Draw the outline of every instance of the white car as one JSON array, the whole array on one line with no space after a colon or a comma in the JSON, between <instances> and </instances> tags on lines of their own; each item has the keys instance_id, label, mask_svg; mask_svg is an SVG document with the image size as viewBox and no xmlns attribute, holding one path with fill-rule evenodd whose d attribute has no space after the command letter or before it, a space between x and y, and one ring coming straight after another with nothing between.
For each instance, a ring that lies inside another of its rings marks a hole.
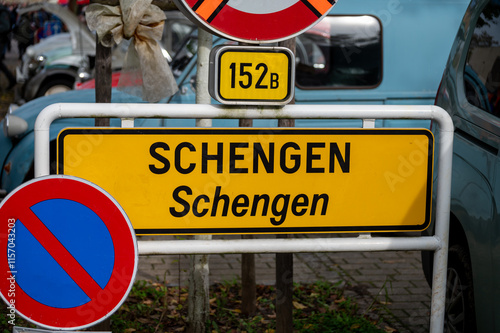
<instances>
[{"instance_id":1,"label":"white car","mask_svg":"<svg viewBox=\"0 0 500 333\"><path fill-rule=\"evenodd\" d=\"M17 103L21 104L34 98L41 96L72 89L78 69L89 57L94 57L96 46L95 36L90 32L86 25L79 20L77 16L65 7L51 3L39 3L19 10L18 14L43 10L56 16L60 19L66 28L67 32L56 34L43 39L37 44L29 46L23 56L21 65L17 67L16 72L17 81L21 84Z\"/></svg>"},{"instance_id":2,"label":"white car","mask_svg":"<svg viewBox=\"0 0 500 333\"><path fill-rule=\"evenodd\" d=\"M29 11L36 11L42 9L58 17L65 25L67 32L51 36L41 40L38 44L28 47L22 59L22 63L16 70L17 80L20 87L17 96L16 104L22 104L35 98L72 90L76 83L82 77L87 80L92 76L92 72L96 49L96 41L95 36L79 18L65 7L50 3L39 3L21 10L19 14ZM163 49L163 54L168 62L172 59L171 55L176 52L184 37L190 33L194 25L179 12L175 11L168 12L163 35L160 43ZM113 71L121 69L129 41L125 40L121 44L113 48L111 62Z\"/></svg>"}]
</instances>

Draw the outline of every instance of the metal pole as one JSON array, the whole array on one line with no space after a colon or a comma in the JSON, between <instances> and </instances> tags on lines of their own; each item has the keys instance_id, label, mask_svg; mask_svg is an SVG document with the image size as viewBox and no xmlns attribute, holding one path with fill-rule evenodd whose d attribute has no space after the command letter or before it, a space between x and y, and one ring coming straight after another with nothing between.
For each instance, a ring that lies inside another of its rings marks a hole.
<instances>
[{"instance_id":1,"label":"metal pole","mask_svg":"<svg viewBox=\"0 0 500 333\"><path fill-rule=\"evenodd\" d=\"M434 252L432 293L430 331L432 333L442 332L444 325L446 286L447 263L448 259L449 233L450 202L452 166L453 146L453 124L440 125L440 153L438 157L438 182L436 206L436 219L435 232L435 237L440 239L440 247Z\"/></svg>"},{"instance_id":2,"label":"metal pole","mask_svg":"<svg viewBox=\"0 0 500 333\"><path fill-rule=\"evenodd\" d=\"M209 299L209 258L208 254L195 254L190 257L190 271L188 301L188 332L199 332L201 333L206 331L205 325L208 321L210 312ZM199 28L198 33L197 69L196 82L196 104L207 105L211 103L211 99L208 88L209 56L212 46L212 35L203 29ZM196 127L212 127L212 119L196 119ZM205 240L209 240L213 237L210 235L194 235L195 241Z\"/></svg>"},{"instance_id":3,"label":"metal pole","mask_svg":"<svg viewBox=\"0 0 500 333\"><path fill-rule=\"evenodd\" d=\"M444 312L449 222L453 136L454 132L453 122L448 114L442 109L436 106L358 105L288 105L281 108L244 107L231 108L215 105L162 105L140 104L73 104L54 104L47 107L39 114L35 123L35 177L48 175L50 170L50 124L57 119L81 117L88 118L99 117L140 118L234 118L273 119L277 118L312 119L430 119L436 121L440 129L435 235L430 237L400 238L370 238L320 239L300 239L247 239L230 241L226 240L188 241L163 242L157 241L139 242L139 254L248 253L326 252L365 251L422 250L435 251L430 330L433 333L441 332L444 326Z\"/></svg>"}]
</instances>

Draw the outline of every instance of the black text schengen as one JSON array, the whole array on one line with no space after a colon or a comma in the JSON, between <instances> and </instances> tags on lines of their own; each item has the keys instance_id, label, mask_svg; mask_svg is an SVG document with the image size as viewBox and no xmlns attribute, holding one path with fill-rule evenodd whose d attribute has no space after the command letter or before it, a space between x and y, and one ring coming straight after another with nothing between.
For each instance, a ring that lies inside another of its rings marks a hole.
<instances>
[{"instance_id":1,"label":"black text schengen","mask_svg":"<svg viewBox=\"0 0 500 333\"><path fill-rule=\"evenodd\" d=\"M253 142L202 142L200 148L189 142L183 142L173 145L166 142L155 142L150 147L149 154L156 161L148 166L151 173L158 175L171 174L187 175L191 173L206 174L210 172L236 174L273 174L277 173L292 174L301 172L311 174L350 173L351 163L351 142L346 142L340 145L336 142L287 142L279 144L272 142L267 143ZM327 193L320 193L308 195L304 193L288 194L279 194L273 197L265 193L249 196L242 192L231 199L223 190L222 186L216 186L214 192L209 196L204 194L193 197L193 190L187 185L182 185L173 190L172 198L177 203L175 207L168 207L173 217L183 217L191 212L195 217L214 216L225 217L231 215L236 217L251 216L269 216L272 225L281 225L289 212L296 216L326 214L328 209L329 197Z\"/></svg>"}]
</instances>

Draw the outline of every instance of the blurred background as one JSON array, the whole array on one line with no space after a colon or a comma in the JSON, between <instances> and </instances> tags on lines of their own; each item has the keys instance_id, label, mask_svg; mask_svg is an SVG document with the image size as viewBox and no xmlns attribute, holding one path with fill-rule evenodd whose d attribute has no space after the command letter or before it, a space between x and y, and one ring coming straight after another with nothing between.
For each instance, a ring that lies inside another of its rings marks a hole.
<instances>
[{"instance_id":1,"label":"blurred background","mask_svg":"<svg viewBox=\"0 0 500 333\"><path fill-rule=\"evenodd\" d=\"M8 36L9 41L3 61L12 74L16 77L16 69L22 62L22 57L27 47L36 44L42 39L51 35L60 33L66 30L65 24L56 16L39 8L29 12L24 12L26 8L42 2L41 0L10 0L1 2L1 6L9 11L11 15L11 20L12 30ZM16 101L19 96L15 96L19 87L15 86L9 89L9 81L3 73L0 73L0 119L2 119L7 111L10 104ZM89 0L53 0L49 1L44 1L64 7L77 16L83 16L85 8L89 4Z\"/></svg>"}]
</instances>

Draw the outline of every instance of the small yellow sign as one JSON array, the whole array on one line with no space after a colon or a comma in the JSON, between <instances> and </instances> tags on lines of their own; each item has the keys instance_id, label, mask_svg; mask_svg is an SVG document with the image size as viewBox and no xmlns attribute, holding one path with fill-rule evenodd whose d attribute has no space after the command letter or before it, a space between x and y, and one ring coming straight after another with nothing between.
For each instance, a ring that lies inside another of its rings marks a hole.
<instances>
[{"instance_id":1,"label":"small yellow sign","mask_svg":"<svg viewBox=\"0 0 500 333\"><path fill-rule=\"evenodd\" d=\"M224 104L260 104L264 103L271 104L287 104L293 97L294 69L294 57L290 50L280 47L252 47L230 46L225 45L214 49L211 54L210 71L210 85L209 90L213 98Z\"/></svg>"},{"instance_id":2,"label":"small yellow sign","mask_svg":"<svg viewBox=\"0 0 500 333\"><path fill-rule=\"evenodd\" d=\"M125 210L138 234L192 234L344 232L411 231L424 230L430 222L433 158L433 137L430 131L423 129L153 129L79 129L63 129L58 138L58 155L59 173L81 177L99 185L114 197Z\"/></svg>"}]
</instances>

